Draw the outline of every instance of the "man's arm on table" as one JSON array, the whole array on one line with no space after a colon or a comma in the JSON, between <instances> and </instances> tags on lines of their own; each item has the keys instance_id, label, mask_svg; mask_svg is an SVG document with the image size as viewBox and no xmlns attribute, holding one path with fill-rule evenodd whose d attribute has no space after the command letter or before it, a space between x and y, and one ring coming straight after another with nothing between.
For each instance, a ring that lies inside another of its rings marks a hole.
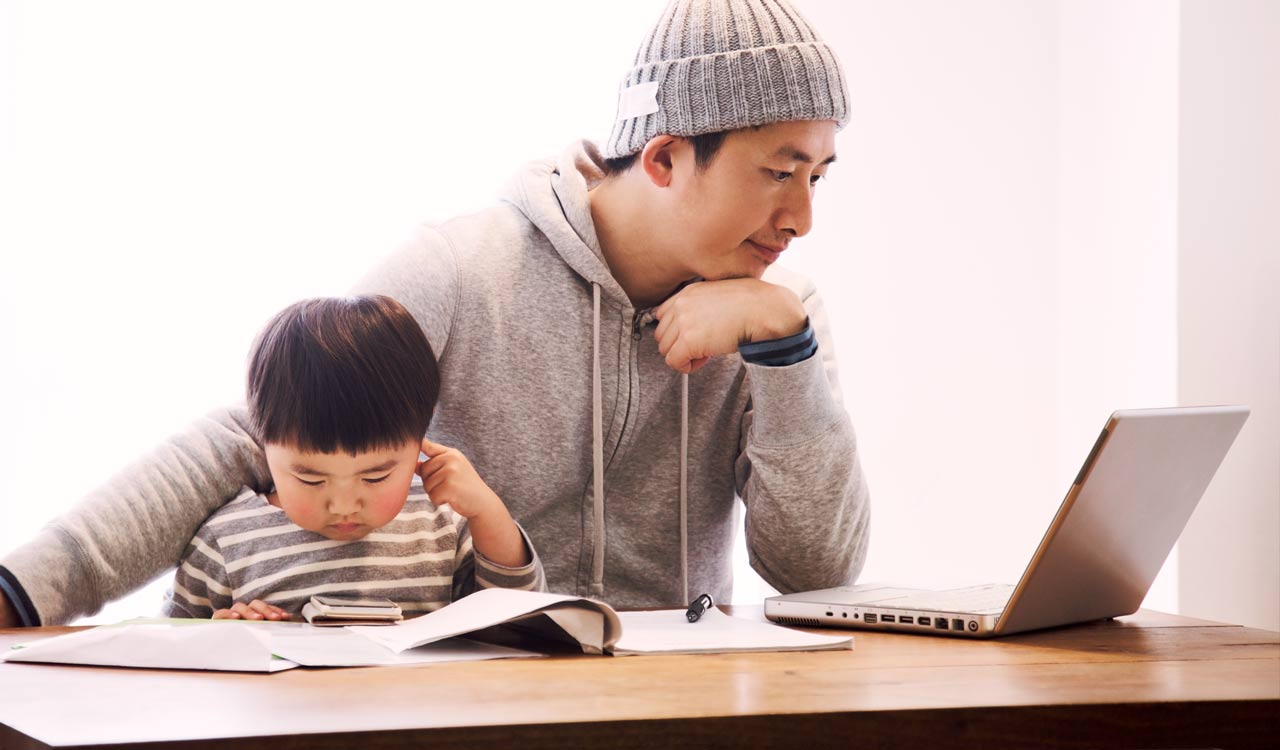
<instances>
[{"instance_id":1,"label":"man's arm on table","mask_svg":"<svg viewBox=\"0 0 1280 750\"><path fill-rule=\"evenodd\" d=\"M841 403L835 357L823 304L811 282L781 268L772 270L761 280L747 278L691 283L672 295L656 310L658 347L672 369L694 373L712 357L738 352L746 365L752 398L743 419L736 467L736 489L746 505L746 533L750 564L772 585L785 592L837 586L855 581L865 559L869 520L869 497L858 458L852 424Z\"/></svg>"},{"instance_id":2,"label":"man's arm on table","mask_svg":"<svg viewBox=\"0 0 1280 750\"><path fill-rule=\"evenodd\" d=\"M104 604L131 592L174 566L202 521L246 485L262 491L271 482L263 453L249 433L247 409L240 406L213 412L147 454L81 500L73 509L48 524L34 539L6 555L0 563L9 574L0 588L5 594L0 615L8 625L61 625L99 610Z\"/></svg>"},{"instance_id":3,"label":"man's arm on table","mask_svg":"<svg viewBox=\"0 0 1280 750\"><path fill-rule=\"evenodd\" d=\"M785 593L852 584L865 562L869 533L870 497L860 464L853 427L841 402L836 361L823 303L810 283L797 290L809 317L809 329L785 339L740 347L747 368L752 395L750 408L744 420L737 466L737 489L746 507L746 537L750 564L771 585Z\"/></svg>"},{"instance_id":4,"label":"man's arm on table","mask_svg":"<svg viewBox=\"0 0 1280 750\"><path fill-rule=\"evenodd\" d=\"M250 435L247 409L241 406L215 412L136 462L41 531L36 538L0 559L0 568L8 569L11 586L0 585L0 624L8 626L61 624L98 611L106 603L125 595L175 566L202 521L246 486L262 492L272 483L263 452ZM400 300L421 323L438 357L443 357L457 288L458 264L447 242L434 228L425 227L379 264L355 287L353 294L386 294Z\"/></svg>"}]
</instances>

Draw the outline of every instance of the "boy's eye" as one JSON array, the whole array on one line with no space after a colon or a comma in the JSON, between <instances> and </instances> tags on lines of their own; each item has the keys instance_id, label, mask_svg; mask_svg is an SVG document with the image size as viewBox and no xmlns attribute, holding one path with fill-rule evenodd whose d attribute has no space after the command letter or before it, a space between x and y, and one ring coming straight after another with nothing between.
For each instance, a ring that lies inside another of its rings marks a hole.
<instances>
[{"instance_id":1,"label":"boy's eye","mask_svg":"<svg viewBox=\"0 0 1280 750\"><path fill-rule=\"evenodd\" d=\"M365 478L364 481L369 484L376 484L381 482L387 479L390 475L390 473L376 478Z\"/></svg>"},{"instance_id":2,"label":"boy's eye","mask_svg":"<svg viewBox=\"0 0 1280 750\"><path fill-rule=\"evenodd\" d=\"M297 478L299 482L305 485L310 486L319 486L323 484L323 480L313 481L309 481L299 478Z\"/></svg>"}]
</instances>

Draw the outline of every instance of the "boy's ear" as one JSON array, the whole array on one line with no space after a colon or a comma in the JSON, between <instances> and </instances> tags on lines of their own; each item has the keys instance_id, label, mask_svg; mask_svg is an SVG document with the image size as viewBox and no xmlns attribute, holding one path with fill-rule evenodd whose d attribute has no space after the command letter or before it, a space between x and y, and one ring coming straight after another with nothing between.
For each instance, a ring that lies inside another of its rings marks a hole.
<instances>
[{"instance_id":1,"label":"boy's ear","mask_svg":"<svg viewBox=\"0 0 1280 750\"><path fill-rule=\"evenodd\" d=\"M648 180L656 187L668 187L671 183L680 148L689 144L685 139L669 135L659 135L649 140L640 154L639 163Z\"/></svg>"}]
</instances>

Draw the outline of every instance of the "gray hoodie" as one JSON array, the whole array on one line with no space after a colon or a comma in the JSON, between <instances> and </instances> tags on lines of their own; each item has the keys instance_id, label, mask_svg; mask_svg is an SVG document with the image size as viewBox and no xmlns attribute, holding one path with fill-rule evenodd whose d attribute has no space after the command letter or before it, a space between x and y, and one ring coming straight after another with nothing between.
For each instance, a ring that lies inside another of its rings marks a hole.
<instances>
[{"instance_id":1,"label":"gray hoodie","mask_svg":"<svg viewBox=\"0 0 1280 750\"><path fill-rule=\"evenodd\" d=\"M353 291L392 295L420 322L440 361L442 392L429 437L460 449L523 525L542 557L550 590L599 597L620 608L682 606L700 592L728 602L732 586L731 551L742 497L750 563L772 586L787 592L852 583L864 561L870 508L851 423L841 404L833 348L822 303L810 282L774 266L764 280L790 287L802 298L818 341L817 355L791 366L771 367L746 363L737 355L718 357L689 377L668 369L656 346L651 311L635 309L604 263L591 218L586 192L601 176L598 151L583 141L557 160L533 162L509 185L501 205L427 228L374 269ZM45 625L90 613L174 566L199 523L246 485L261 490L271 485L261 450L249 435L243 406L213 413L122 472L1 562L22 583Z\"/></svg>"}]
</instances>

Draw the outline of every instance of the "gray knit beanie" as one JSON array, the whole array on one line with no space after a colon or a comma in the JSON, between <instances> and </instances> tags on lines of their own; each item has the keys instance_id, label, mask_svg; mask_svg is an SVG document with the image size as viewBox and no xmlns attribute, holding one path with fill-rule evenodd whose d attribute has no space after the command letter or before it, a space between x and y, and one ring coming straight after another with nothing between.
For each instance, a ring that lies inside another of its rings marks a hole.
<instances>
[{"instance_id":1,"label":"gray knit beanie","mask_svg":"<svg viewBox=\"0 0 1280 750\"><path fill-rule=\"evenodd\" d=\"M786 121L811 120L835 120L839 129L848 122L847 90L837 56L787 0L673 0L638 50L633 67L620 85L617 119L602 153L605 158L625 157L638 151L652 138L660 134L690 136Z\"/></svg>"}]
</instances>

